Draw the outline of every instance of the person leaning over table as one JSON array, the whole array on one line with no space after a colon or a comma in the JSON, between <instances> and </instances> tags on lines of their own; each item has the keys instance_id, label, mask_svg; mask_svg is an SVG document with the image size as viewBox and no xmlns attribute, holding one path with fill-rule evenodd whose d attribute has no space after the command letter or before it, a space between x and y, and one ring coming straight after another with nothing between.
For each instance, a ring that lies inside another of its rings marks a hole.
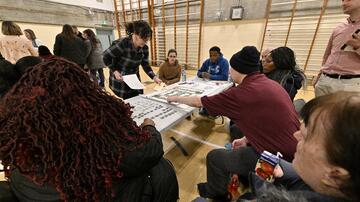
<instances>
[{"instance_id":1,"label":"person leaning over table","mask_svg":"<svg viewBox=\"0 0 360 202\"><path fill-rule=\"evenodd\" d=\"M227 116L234 121L237 127L244 133L245 137L233 141L233 150L217 149L210 152L207 156L207 183L202 183L198 184L199 193L201 197L216 199L226 199L227 195L227 185L231 173L238 173L242 180L246 185L248 173L253 170L260 153L265 150L274 153L281 152L286 160L291 161L296 148L296 140L293 136L293 133L298 130L300 125L297 114L289 96L282 86L259 72L259 58L260 54L254 46L246 46L240 51L233 55L230 61L231 66L230 73L232 78L238 85L216 95L199 97L198 96L186 97L175 96L166 98L170 102L176 102L185 104L195 107L204 107L208 110L209 114L214 116L219 115Z\"/></svg>"},{"instance_id":2,"label":"person leaning over table","mask_svg":"<svg viewBox=\"0 0 360 202\"><path fill-rule=\"evenodd\" d=\"M0 160L2 161L11 191L20 201L41 201L45 202L66 201L103 201L160 202L164 201L175 202L178 198L178 185L174 169L170 162L163 158L164 153L161 135L155 127L155 123L150 119L145 119L139 127L131 117L132 112L129 104L125 104L122 100L108 94L101 89L99 85L95 84L79 66L62 58L53 58L35 66L26 71L19 81L5 94L0 103Z\"/></svg>"},{"instance_id":3,"label":"person leaning over table","mask_svg":"<svg viewBox=\"0 0 360 202\"><path fill-rule=\"evenodd\" d=\"M156 83L161 83L161 80L156 76L151 67L149 63L149 49L146 43L150 40L152 33L150 25L146 21L140 20L132 22L126 24L126 31L128 36L124 38L114 41L110 47L104 51L103 56L103 60L105 64L111 69L110 74L109 81L110 89L118 96L124 99L130 98L138 95L143 94L143 90L139 90L131 89L123 80L123 75L136 74L140 81L139 66L140 64L147 75Z\"/></svg>"}]
</instances>

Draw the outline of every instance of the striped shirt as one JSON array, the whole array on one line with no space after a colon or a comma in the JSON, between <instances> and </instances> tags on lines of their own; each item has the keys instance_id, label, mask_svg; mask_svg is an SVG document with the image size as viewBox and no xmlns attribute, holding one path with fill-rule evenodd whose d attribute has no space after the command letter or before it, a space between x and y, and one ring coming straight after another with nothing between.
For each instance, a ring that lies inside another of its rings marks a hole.
<instances>
[{"instance_id":1,"label":"striped shirt","mask_svg":"<svg viewBox=\"0 0 360 202\"><path fill-rule=\"evenodd\" d=\"M117 95L125 99L144 93L142 90L135 90L130 88L124 82L115 79L112 72L116 70L120 72L123 76L124 75L136 74L140 81L139 69L139 65L141 65L147 75L152 79L153 79L155 75L149 63L149 49L147 45L141 48L135 48L131 39L131 37L128 37L117 40L116 39L108 49L104 51L103 56L103 60L105 64L110 68L110 77L109 79L110 87L114 92Z\"/></svg>"}]
</instances>

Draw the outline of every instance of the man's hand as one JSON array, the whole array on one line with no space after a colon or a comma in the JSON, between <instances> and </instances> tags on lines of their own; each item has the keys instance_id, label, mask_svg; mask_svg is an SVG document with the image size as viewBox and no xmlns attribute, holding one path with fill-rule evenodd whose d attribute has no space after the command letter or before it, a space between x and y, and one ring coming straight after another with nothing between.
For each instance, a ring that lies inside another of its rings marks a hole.
<instances>
[{"instance_id":1,"label":"man's hand","mask_svg":"<svg viewBox=\"0 0 360 202\"><path fill-rule=\"evenodd\" d=\"M210 79L211 75L210 74L206 72L202 72L201 74L203 78L208 79Z\"/></svg>"},{"instance_id":2,"label":"man's hand","mask_svg":"<svg viewBox=\"0 0 360 202\"><path fill-rule=\"evenodd\" d=\"M160 80L156 75L153 79L153 81L157 84L159 84L163 81L161 80Z\"/></svg>"},{"instance_id":3,"label":"man's hand","mask_svg":"<svg viewBox=\"0 0 360 202\"><path fill-rule=\"evenodd\" d=\"M232 149L236 149L240 147L243 147L247 145L248 141L246 138L247 137L242 137L244 138L236 139L232 142Z\"/></svg>"},{"instance_id":4,"label":"man's hand","mask_svg":"<svg viewBox=\"0 0 360 202\"><path fill-rule=\"evenodd\" d=\"M147 118L145 118L143 122L139 127L142 128L149 125L154 126L155 126L155 122L151 119Z\"/></svg>"},{"instance_id":5,"label":"man's hand","mask_svg":"<svg viewBox=\"0 0 360 202\"><path fill-rule=\"evenodd\" d=\"M123 81L123 78L120 72L116 70L116 71L113 72L115 79L118 80Z\"/></svg>"},{"instance_id":6,"label":"man's hand","mask_svg":"<svg viewBox=\"0 0 360 202\"><path fill-rule=\"evenodd\" d=\"M359 48L360 48L360 35L358 34L353 33L351 38L346 42L346 45L348 45L352 46L355 50Z\"/></svg>"},{"instance_id":7,"label":"man's hand","mask_svg":"<svg viewBox=\"0 0 360 202\"><path fill-rule=\"evenodd\" d=\"M313 87L315 88L316 85L322 73L323 72L319 72L317 76L313 79L312 84Z\"/></svg>"}]
</instances>

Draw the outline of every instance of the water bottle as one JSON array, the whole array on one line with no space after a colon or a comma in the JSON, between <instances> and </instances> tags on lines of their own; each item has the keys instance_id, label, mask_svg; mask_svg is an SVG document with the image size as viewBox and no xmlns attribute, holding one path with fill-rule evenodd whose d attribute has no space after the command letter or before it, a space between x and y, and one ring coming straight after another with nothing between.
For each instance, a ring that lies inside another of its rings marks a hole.
<instances>
[{"instance_id":1,"label":"water bottle","mask_svg":"<svg viewBox=\"0 0 360 202\"><path fill-rule=\"evenodd\" d=\"M186 64L182 65L181 72L181 76L182 82L184 82L185 84L186 80L186 67L185 69L186 65L184 65Z\"/></svg>"}]
</instances>

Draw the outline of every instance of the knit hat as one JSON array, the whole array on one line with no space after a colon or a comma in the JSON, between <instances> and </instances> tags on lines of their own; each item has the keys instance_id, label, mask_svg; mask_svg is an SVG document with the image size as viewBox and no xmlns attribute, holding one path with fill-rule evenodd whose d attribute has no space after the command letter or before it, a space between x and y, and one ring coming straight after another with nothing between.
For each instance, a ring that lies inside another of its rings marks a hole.
<instances>
[{"instance_id":1,"label":"knit hat","mask_svg":"<svg viewBox=\"0 0 360 202\"><path fill-rule=\"evenodd\" d=\"M243 74L247 74L258 71L260 70L260 66L259 62L260 58L260 54L256 47L252 46L246 46L240 51L236 53L231 57L230 62L231 67L238 72Z\"/></svg>"}]
</instances>

